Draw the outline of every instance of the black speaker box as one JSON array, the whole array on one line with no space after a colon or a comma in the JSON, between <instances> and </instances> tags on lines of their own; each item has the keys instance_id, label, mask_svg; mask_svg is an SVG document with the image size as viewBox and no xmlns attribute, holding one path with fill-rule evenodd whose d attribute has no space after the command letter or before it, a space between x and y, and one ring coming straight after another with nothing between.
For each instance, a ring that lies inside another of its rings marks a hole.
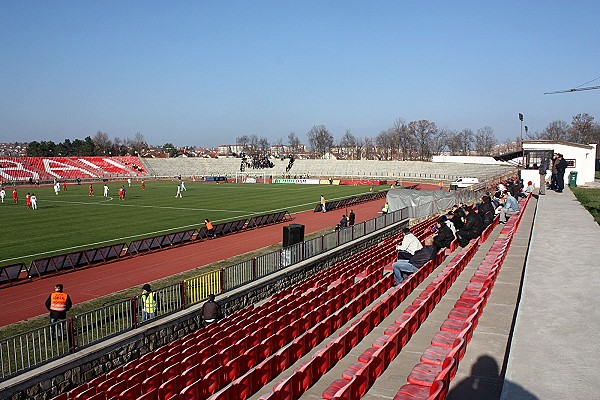
<instances>
[{"instance_id":1,"label":"black speaker box","mask_svg":"<svg viewBox=\"0 0 600 400\"><path fill-rule=\"evenodd\" d=\"M283 227L283 247L290 246L304 241L304 225L300 224L291 224Z\"/></svg>"}]
</instances>

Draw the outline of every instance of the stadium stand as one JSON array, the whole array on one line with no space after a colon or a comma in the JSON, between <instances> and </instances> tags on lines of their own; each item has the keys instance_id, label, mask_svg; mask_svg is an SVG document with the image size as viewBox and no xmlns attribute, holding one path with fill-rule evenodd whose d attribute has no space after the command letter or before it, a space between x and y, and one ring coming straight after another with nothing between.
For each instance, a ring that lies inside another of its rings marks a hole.
<instances>
[{"instance_id":1,"label":"stadium stand","mask_svg":"<svg viewBox=\"0 0 600 400\"><path fill-rule=\"evenodd\" d=\"M391 179L406 178L453 179L462 176L468 176L477 177L483 180L487 177L498 175L514 170L514 168L500 165L486 165L422 162L414 161L332 160L312 160L296 159L291 170L287 172L288 160L273 159L274 167L259 170L274 177L293 176L314 177L366 177ZM171 177L180 175L201 177L206 176L234 176L239 170L240 158L219 158L215 159L197 158L179 158L171 159L145 158L143 160L151 175ZM247 171L251 175L253 170Z\"/></svg>"},{"instance_id":2,"label":"stadium stand","mask_svg":"<svg viewBox=\"0 0 600 400\"><path fill-rule=\"evenodd\" d=\"M4 181L17 181L26 182L30 180L35 181L51 181L55 179L61 180L92 179L131 176L146 176L145 170L142 163L138 157L80 157L24 157L20 158L10 157L0 157L0 178Z\"/></svg>"}]
</instances>

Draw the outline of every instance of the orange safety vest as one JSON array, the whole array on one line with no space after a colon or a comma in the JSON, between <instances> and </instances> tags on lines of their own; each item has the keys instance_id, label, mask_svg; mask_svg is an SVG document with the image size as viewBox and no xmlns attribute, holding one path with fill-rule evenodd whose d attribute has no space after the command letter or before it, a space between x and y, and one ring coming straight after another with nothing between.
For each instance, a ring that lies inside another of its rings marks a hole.
<instances>
[{"instance_id":1,"label":"orange safety vest","mask_svg":"<svg viewBox=\"0 0 600 400\"><path fill-rule=\"evenodd\" d=\"M51 295L51 301L50 310L60 312L67 311L67 299L68 295L66 293L62 292L53 292Z\"/></svg>"},{"instance_id":2,"label":"orange safety vest","mask_svg":"<svg viewBox=\"0 0 600 400\"><path fill-rule=\"evenodd\" d=\"M207 230L212 230L213 228L213 226L211 222L207 222L206 225Z\"/></svg>"}]
</instances>

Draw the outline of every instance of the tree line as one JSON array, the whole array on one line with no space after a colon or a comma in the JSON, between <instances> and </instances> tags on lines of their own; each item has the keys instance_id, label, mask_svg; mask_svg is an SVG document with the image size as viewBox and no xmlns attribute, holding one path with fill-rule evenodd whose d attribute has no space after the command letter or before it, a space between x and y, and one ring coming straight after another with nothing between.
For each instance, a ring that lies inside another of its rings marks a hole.
<instances>
[{"instance_id":1,"label":"tree line","mask_svg":"<svg viewBox=\"0 0 600 400\"><path fill-rule=\"evenodd\" d=\"M470 129L455 130L438 127L435 122L427 120L407 121L398 118L392 126L381 131L374 137L357 137L349 129L336 141L333 135L325 125L315 125L306 133L309 155L320 158L332 153L336 158L353 160L366 159L393 160L429 160L435 154L486 156L520 150L520 136L508 140L503 143L499 143L491 126L484 126L474 131ZM142 154L142 150L149 148L143 136L139 131L132 139L109 138L107 133L99 131L92 137L88 136L84 139L66 140L60 144L49 141L34 141L29 143L26 151L28 156L73 156ZM600 126L589 113L580 113L573 117L571 123L560 120L551 121L541 132L526 132L526 138L532 140L556 140L583 144L600 143ZM257 153L270 153L272 147L267 138L251 135L243 135L236 138L237 147L248 154ZM286 154L307 153L296 132L290 132L287 137ZM161 151L175 157L179 151L172 143L164 143ZM277 147L283 148L284 139L279 139L273 144Z\"/></svg>"},{"instance_id":2,"label":"tree line","mask_svg":"<svg viewBox=\"0 0 600 400\"><path fill-rule=\"evenodd\" d=\"M56 143L52 141L33 141L28 143L26 150L27 156L40 157L97 156L123 156L129 154L141 154L143 149L148 147L146 142L142 133L136 133L133 139L127 138L123 140L117 137L110 139L107 133L99 131L92 137L88 136L83 139L76 139L72 141L68 139L61 143ZM174 150L174 146L170 145Z\"/></svg>"}]
</instances>

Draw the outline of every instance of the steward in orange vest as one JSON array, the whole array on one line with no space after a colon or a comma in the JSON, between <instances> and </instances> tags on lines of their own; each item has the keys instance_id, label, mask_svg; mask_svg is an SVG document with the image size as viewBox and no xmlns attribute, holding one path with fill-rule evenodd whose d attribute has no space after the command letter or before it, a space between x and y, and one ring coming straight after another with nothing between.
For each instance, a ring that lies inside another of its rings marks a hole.
<instances>
[{"instance_id":1,"label":"steward in orange vest","mask_svg":"<svg viewBox=\"0 0 600 400\"><path fill-rule=\"evenodd\" d=\"M45 303L46 307L50 312L50 319L53 321L58 320L62 320L66 319L67 311L72 307L72 303L70 298L68 294L63 291L63 284L57 284L54 291L48 298Z\"/></svg>"}]
</instances>

